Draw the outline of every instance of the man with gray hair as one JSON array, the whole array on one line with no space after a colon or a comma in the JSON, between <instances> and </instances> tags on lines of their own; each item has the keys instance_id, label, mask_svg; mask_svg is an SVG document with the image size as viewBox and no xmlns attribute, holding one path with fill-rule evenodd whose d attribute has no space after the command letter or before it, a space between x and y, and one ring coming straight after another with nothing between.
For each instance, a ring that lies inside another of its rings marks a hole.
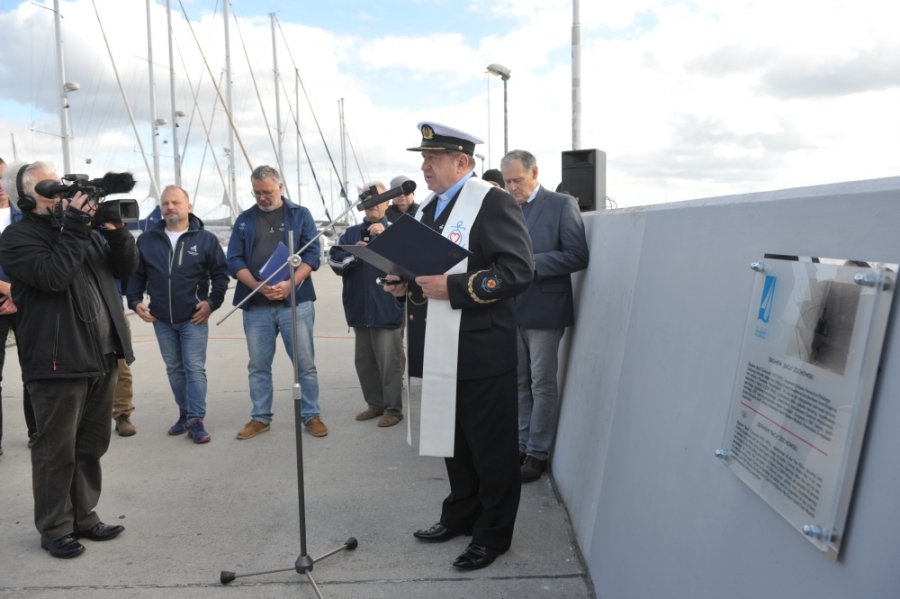
<instances>
[{"instance_id":1,"label":"man with gray hair","mask_svg":"<svg viewBox=\"0 0 900 599\"><path fill-rule=\"evenodd\" d=\"M399 219L404 213L415 218L419 205L415 202L414 191L407 194L402 194L394 198L386 209L385 216L390 224ZM398 175L391 180L390 184L390 188L400 187L405 181L411 181L410 178L404 175Z\"/></svg>"},{"instance_id":2,"label":"man with gray hair","mask_svg":"<svg viewBox=\"0 0 900 599\"><path fill-rule=\"evenodd\" d=\"M285 278L275 277L242 306L244 331L246 336L249 356L249 389L252 408L250 421L237 433L237 440L247 440L271 429L273 396L272 365L277 337L280 333L287 355L292 358L296 350L301 394L301 418L307 431L315 437L325 437L329 431L321 418L318 400L319 392L314 355L313 329L315 314L313 303L316 297L310 274L320 266L321 251L314 220L309 210L283 197L284 185L280 173L272 166L259 166L251 174L252 193L257 205L242 212L235 222L227 249L228 272L239 281L232 301L238 306L266 277L260 273L282 242L292 254L309 244L301 255L302 261L291 282L289 269L285 273ZM297 348L293 347L291 328L291 287L296 289ZM293 231L293 246L289 245L288 231Z\"/></svg>"},{"instance_id":3,"label":"man with gray hair","mask_svg":"<svg viewBox=\"0 0 900 599\"><path fill-rule=\"evenodd\" d=\"M566 327L574 325L574 308L571 273L587 268L589 255L583 222L574 197L547 190L538 183L538 170L535 155L523 150L512 150L501 159L501 169L507 190L521 207L532 243L535 267L534 280L528 289L514 299L518 333L519 445L522 483L536 481L546 469L556 430L559 410L557 375L559 344Z\"/></svg>"},{"instance_id":4,"label":"man with gray hair","mask_svg":"<svg viewBox=\"0 0 900 599\"><path fill-rule=\"evenodd\" d=\"M403 371L404 357L401 332L404 308L389 295L383 292L375 279L384 274L381 270L358 259L341 247L347 245L365 245L384 232L389 223L385 217L387 205L383 202L366 208L364 222L347 228L341 236L337 245L330 248L328 262L333 271L342 277L343 283L342 299L347 323L354 331L355 344L354 363L367 409L355 415L358 422L379 418L378 427L393 427L403 419L402 404ZM384 184L377 182L372 185L378 194L385 192Z\"/></svg>"},{"instance_id":5,"label":"man with gray hair","mask_svg":"<svg viewBox=\"0 0 900 599\"><path fill-rule=\"evenodd\" d=\"M98 201L79 191L67 200L37 194L34 186L45 179L58 184L59 178L48 164L39 163L12 165L3 184L24 214L20 222L10 225L0 238L0 263L10 278L13 300L18 308L19 356L23 378L30 395L38 429L31 452L35 524L41 536L41 546L56 558L74 558L86 550L78 538L105 541L118 536L125 527L103 523L94 510L100 498L102 478L100 463L112 437L110 424L118 358L133 361L131 342L115 280L133 274L138 262L134 239L122 222L108 222L97 228L94 218Z\"/></svg>"}]
</instances>

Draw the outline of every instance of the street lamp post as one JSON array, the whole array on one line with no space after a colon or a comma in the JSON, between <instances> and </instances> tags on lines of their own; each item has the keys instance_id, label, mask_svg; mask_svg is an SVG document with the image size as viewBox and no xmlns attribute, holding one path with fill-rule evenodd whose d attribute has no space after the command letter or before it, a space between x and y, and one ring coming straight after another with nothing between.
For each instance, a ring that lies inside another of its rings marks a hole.
<instances>
[{"instance_id":1,"label":"street lamp post","mask_svg":"<svg viewBox=\"0 0 900 599\"><path fill-rule=\"evenodd\" d=\"M508 151L508 106L507 83L510 77L511 73L510 69L500 64L493 63L487 66L487 71L491 74L498 76L502 79L504 92L504 156Z\"/></svg>"}]
</instances>

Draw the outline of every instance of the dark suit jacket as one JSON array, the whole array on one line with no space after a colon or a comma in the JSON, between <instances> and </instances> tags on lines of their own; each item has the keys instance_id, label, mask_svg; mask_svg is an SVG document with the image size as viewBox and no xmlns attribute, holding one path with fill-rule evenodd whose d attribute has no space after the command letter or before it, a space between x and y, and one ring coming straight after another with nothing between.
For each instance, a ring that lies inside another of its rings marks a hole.
<instances>
[{"instance_id":1,"label":"dark suit jacket","mask_svg":"<svg viewBox=\"0 0 900 599\"><path fill-rule=\"evenodd\" d=\"M449 298L452 308L462 310L460 328L457 377L461 380L481 379L498 375L516 368L516 323L512 298L526 288L532 279L534 266L530 244L521 211L511 196L494 187L485 197L471 228L468 249L474 254L468 259L467 272L448 276ZM416 306L422 299L420 288L412 282L410 286L409 319L409 345L410 375L421 376L421 358L424 344L425 306ZM435 206L432 201L423 217L423 223L429 224Z\"/></svg>"},{"instance_id":2,"label":"dark suit jacket","mask_svg":"<svg viewBox=\"0 0 900 599\"><path fill-rule=\"evenodd\" d=\"M573 292L570 273L584 269L588 265L589 253L585 236L584 225L575 199L570 196L550 191L541 186L526 215L526 221L534 250L535 273L534 282L525 292L515 298L515 312L519 326L526 329L552 329L570 327L574 322Z\"/></svg>"}]
</instances>

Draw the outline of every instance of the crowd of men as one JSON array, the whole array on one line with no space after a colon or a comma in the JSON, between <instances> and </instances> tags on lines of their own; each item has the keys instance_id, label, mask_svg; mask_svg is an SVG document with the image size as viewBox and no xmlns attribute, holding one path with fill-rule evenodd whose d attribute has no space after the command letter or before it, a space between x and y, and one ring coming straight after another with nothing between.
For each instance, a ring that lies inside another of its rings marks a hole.
<instances>
[{"instance_id":1,"label":"crowd of men","mask_svg":"<svg viewBox=\"0 0 900 599\"><path fill-rule=\"evenodd\" d=\"M15 331L24 385L23 394L31 448L36 524L43 548L61 559L84 553L83 538L101 542L117 537L125 528L103 523L95 511L101 488L100 459L109 447L112 416L120 436L133 435L130 375L131 339L121 300L143 321L152 323L178 413L167 434L186 435L198 445L212 440L205 426L207 384L206 365L209 316L224 303L230 277L237 280L233 301L241 310L247 346L250 419L235 435L242 442L269 431L274 416L272 372L277 336L296 366L301 393L300 424L315 438L329 434L320 412L313 337L315 291L311 275L320 266L321 250L310 210L286 199L281 174L271 166L258 166L250 176L255 204L237 217L226 252L194 213L187 190L171 184L160 195L161 220L135 240L121 222L94 223L97 201L79 191L69 198L45 197L34 189L40 181L60 181L49 165L39 162L7 165L0 160L0 336ZM522 483L537 480L547 469L558 421L557 352L565 330L575 322L571 274L587 267L588 251L581 217L573 197L547 190L539 182L536 158L528 151L514 150L482 178L474 175L476 136L435 122L419 122L420 143L407 149L422 154L422 174L431 193L419 204L411 192L366 208L363 223L347 228L327 255L328 264L343 281L342 299L347 323L355 333L354 361L365 406L355 419L391 428L402 420L408 376L422 378L420 454L444 456L450 487L436 523L414 532L415 539L434 544L465 534L473 539L452 565L462 570L484 568L510 548ZM368 245L405 215L467 250L466 257L444 273L387 274L348 249ZM294 270L284 266L284 258L299 253L302 261ZM398 189L409 177L397 175L389 185ZM386 187L377 181L372 185L380 195Z\"/></svg>"}]
</instances>

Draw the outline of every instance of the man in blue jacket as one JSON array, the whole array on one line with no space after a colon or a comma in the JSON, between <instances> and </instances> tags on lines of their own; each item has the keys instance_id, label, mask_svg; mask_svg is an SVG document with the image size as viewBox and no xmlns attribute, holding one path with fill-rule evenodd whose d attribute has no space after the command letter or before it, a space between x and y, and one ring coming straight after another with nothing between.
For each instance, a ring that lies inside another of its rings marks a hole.
<instances>
[{"instance_id":1,"label":"man in blue jacket","mask_svg":"<svg viewBox=\"0 0 900 599\"><path fill-rule=\"evenodd\" d=\"M202 220L192 214L188 194L180 187L171 184L163 190L160 201L163 220L137 238L140 260L137 271L128 281L128 304L141 319L153 324L171 388L179 409L179 419L167 430L170 436L187 432L196 444L208 443L211 437L205 428L207 381L205 366L208 337L208 321L210 314L223 303L229 280L224 253L216 236L203 228ZM145 291L150 297L149 307L143 304Z\"/></svg>"},{"instance_id":2,"label":"man in blue jacket","mask_svg":"<svg viewBox=\"0 0 900 599\"><path fill-rule=\"evenodd\" d=\"M385 273L364 262L337 246L332 246L329 251L329 266L343 278L343 304L347 323L354 329L355 343L355 366L367 408L356 416L356 420L363 421L379 417L378 427L393 427L402 420L402 381L404 362L401 332L403 317L403 306L377 284L376 279ZM387 203L383 202L365 210L365 222L348 228L339 238L339 245L366 245L374 238L383 233L388 223L386 216ZM385 192L384 184L375 183L378 194Z\"/></svg>"},{"instance_id":3,"label":"man in blue jacket","mask_svg":"<svg viewBox=\"0 0 900 599\"><path fill-rule=\"evenodd\" d=\"M296 317L298 325L298 347L294 349L291 331L291 281L285 280L264 285L250 300L242 304L244 330L248 345L249 361L248 367L250 400L252 404L251 419L237 434L238 440L246 440L271 429L273 395L272 367L277 337L280 333L289 358L297 351L298 375L301 391L301 418L306 429L312 436L323 437L329 432L321 418L318 400L319 394L313 337L315 292L310 274L320 266L321 251L314 220L308 209L293 203L283 196L284 186L280 173L272 166L258 166L251 174L252 194L257 204L239 215L234 225L227 249L228 272L239 281L232 301L238 306L265 278L260 273L281 242L293 253L308 245L301 255L302 262L294 274L293 286L296 290ZM288 231L293 231L293 247L289 246Z\"/></svg>"}]
</instances>

